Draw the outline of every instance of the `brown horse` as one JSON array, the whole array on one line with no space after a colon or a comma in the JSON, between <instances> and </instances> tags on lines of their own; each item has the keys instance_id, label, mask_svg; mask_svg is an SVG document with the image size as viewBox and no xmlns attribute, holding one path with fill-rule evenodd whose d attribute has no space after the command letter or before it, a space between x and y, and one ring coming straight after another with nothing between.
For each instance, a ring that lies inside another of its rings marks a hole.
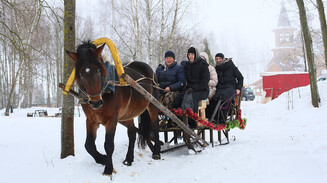
<instances>
[{"instance_id":1,"label":"brown horse","mask_svg":"<svg viewBox=\"0 0 327 183\"><path fill-rule=\"evenodd\" d=\"M75 61L76 76L75 77L81 92L87 95L88 103L81 105L86 115L87 135L85 145L87 152L94 158L96 162L105 165L103 174L111 177L113 172L112 156L114 149L114 139L117 122L128 128L129 145L125 160L122 162L126 165L131 165L134 158L134 146L136 138L136 132L139 132L142 146L147 142L153 153L152 159L160 159L160 150L158 128L158 109L147 100L138 92L130 86L116 86L115 92L109 93L104 93L106 82L107 73L101 55L103 49L105 44L97 48L95 45L89 42L84 42L77 47L77 53L66 51ZM135 80L142 78L139 84L143 87L156 98L158 98L158 90L153 87L156 78L151 68L146 64L142 62L132 62L124 67L125 72ZM100 154L96 148L95 144L96 134L99 124L103 124L106 130L104 147L107 155ZM139 130L134 126L133 117L143 116L139 123ZM154 146L151 145L150 136L154 137ZM116 81L118 81L118 77L116 74Z\"/></svg>"}]
</instances>

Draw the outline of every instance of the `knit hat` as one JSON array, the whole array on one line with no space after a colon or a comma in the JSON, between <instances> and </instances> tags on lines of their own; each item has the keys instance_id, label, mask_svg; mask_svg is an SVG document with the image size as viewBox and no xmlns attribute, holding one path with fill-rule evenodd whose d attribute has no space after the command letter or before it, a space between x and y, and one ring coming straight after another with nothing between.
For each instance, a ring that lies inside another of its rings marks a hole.
<instances>
[{"instance_id":1,"label":"knit hat","mask_svg":"<svg viewBox=\"0 0 327 183\"><path fill-rule=\"evenodd\" d=\"M174 58L175 61L175 56L174 52L173 52L169 50L170 51L165 52L165 59L166 57L170 57Z\"/></svg>"},{"instance_id":2,"label":"knit hat","mask_svg":"<svg viewBox=\"0 0 327 183\"><path fill-rule=\"evenodd\" d=\"M188 50L187 55L190 53L194 53L196 59L197 56L196 53L196 49L194 47L190 47Z\"/></svg>"},{"instance_id":3,"label":"knit hat","mask_svg":"<svg viewBox=\"0 0 327 183\"><path fill-rule=\"evenodd\" d=\"M222 53L218 53L214 56L216 57L220 57L220 58L224 59L224 55Z\"/></svg>"}]
</instances>

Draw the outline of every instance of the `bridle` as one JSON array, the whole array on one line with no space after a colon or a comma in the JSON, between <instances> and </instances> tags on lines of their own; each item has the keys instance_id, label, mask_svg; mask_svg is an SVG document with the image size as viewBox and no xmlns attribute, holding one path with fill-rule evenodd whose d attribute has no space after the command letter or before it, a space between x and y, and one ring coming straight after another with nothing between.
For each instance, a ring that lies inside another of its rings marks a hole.
<instances>
[{"instance_id":1,"label":"bridle","mask_svg":"<svg viewBox=\"0 0 327 183\"><path fill-rule=\"evenodd\" d=\"M92 95L88 94L84 85L85 79L84 81L84 76L80 73L79 72L80 81L80 85L79 90L86 96L95 98L96 97L102 96L105 91L106 87L108 86L108 82L105 82L106 79L102 79L102 76L103 72L101 71L99 75L98 73L98 79L101 80L102 89L101 89L99 93Z\"/></svg>"}]
</instances>

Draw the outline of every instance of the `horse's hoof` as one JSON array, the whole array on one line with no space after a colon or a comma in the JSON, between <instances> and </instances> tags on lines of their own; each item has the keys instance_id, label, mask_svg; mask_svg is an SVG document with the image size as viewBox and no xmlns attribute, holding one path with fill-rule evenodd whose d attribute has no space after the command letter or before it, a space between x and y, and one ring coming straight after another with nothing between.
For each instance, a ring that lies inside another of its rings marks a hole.
<instances>
[{"instance_id":1,"label":"horse's hoof","mask_svg":"<svg viewBox=\"0 0 327 183\"><path fill-rule=\"evenodd\" d=\"M160 154L155 155L157 154L153 154L152 157L152 159L156 160L160 160L161 158Z\"/></svg>"},{"instance_id":2,"label":"horse's hoof","mask_svg":"<svg viewBox=\"0 0 327 183\"><path fill-rule=\"evenodd\" d=\"M104 173L101 175L110 177L110 180L112 180L112 174L106 174Z\"/></svg>"},{"instance_id":3,"label":"horse's hoof","mask_svg":"<svg viewBox=\"0 0 327 183\"><path fill-rule=\"evenodd\" d=\"M111 174L110 174L103 172L104 173L101 175L106 176L110 177L110 180L112 180L112 173L116 174L117 172L114 168Z\"/></svg>"},{"instance_id":4,"label":"horse's hoof","mask_svg":"<svg viewBox=\"0 0 327 183\"><path fill-rule=\"evenodd\" d=\"M127 166L131 166L132 164L133 163L126 160L122 162L124 163L123 164Z\"/></svg>"}]
</instances>

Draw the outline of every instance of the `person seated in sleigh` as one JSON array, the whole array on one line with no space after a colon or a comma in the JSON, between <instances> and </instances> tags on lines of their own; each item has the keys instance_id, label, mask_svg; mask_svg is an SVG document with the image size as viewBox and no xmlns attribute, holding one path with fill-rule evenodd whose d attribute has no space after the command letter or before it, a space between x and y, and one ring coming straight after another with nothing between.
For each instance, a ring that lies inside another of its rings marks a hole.
<instances>
[{"instance_id":1,"label":"person seated in sleigh","mask_svg":"<svg viewBox=\"0 0 327 183\"><path fill-rule=\"evenodd\" d=\"M170 51L166 51L164 57L165 57L165 61L164 65L159 65L156 70L156 75L158 79L158 84L161 89L160 92L160 102L169 109L173 108L173 103L176 97L179 93L184 88L186 80L185 79L185 75L184 68L176 62L174 52ZM176 126L169 118L164 116L165 120L164 118L163 122L159 125L163 128L167 128L171 127Z\"/></svg>"},{"instance_id":2,"label":"person seated in sleigh","mask_svg":"<svg viewBox=\"0 0 327 183\"><path fill-rule=\"evenodd\" d=\"M174 100L180 91L184 88L185 84L185 75L184 68L175 61L175 56L174 52L168 50L165 54L165 64L163 65L160 64L157 68L155 73L158 79L158 84L161 89L160 92L160 100L167 108L171 109Z\"/></svg>"},{"instance_id":3,"label":"person seated in sleigh","mask_svg":"<svg viewBox=\"0 0 327 183\"><path fill-rule=\"evenodd\" d=\"M206 109L206 116L210 118L213 117L214 121L212 122L221 124L225 123L227 116L228 104L231 102L225 102L228 100L232 100L238 95L239 95L241 90L243 86L243 80L244 80L243 76L233 62L231 58L224 58L224 55L221 53L217 53L215 56L216 66L215 68L219 79L218 81L216 93L209 102L209 104ZM216 106L220 104L224 105L217 111L215 111ZM219 120L218 118L219 115Z\"/></svg>"},{"instance_id":4,"label":"person seated in sleigh","mask_svg":"<svg viewBox=\"0 0 327 183\"><path fill-rule=\"evenodd\" d=\"M183 90L177 97L174 102L174 108L179 108L180 106L182 110L191 109L193 112L198 113L198 102L207 98L209 94L209 88L208 84L210 79L210 76L207 62L201 58L199 53L196 48L190 47L187 52L187 56L188 60L185 64L184 67L186 78L187 85ZM198 123L189 117L188 123L191 128L196 128Z\"/></svg>"}]
</instances>

